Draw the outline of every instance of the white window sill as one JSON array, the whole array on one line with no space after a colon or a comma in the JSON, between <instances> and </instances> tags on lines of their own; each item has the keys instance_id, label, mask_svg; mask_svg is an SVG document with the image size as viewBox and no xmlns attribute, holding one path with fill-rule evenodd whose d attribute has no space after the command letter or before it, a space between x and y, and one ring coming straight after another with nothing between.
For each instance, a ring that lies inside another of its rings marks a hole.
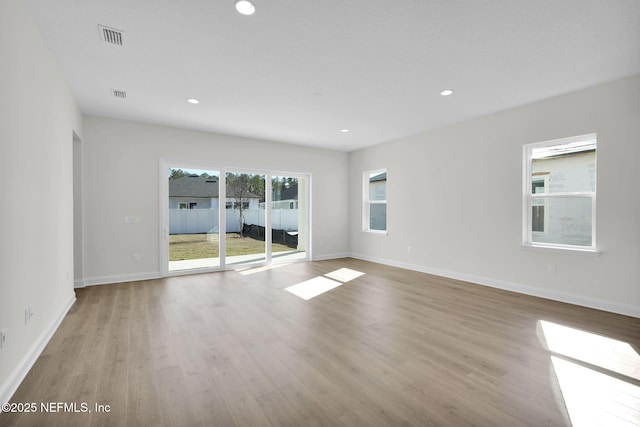
<instances>
[{"instance_id":1,"label":"white window sill","mask_svg":"<svg viewBox=\"0 0 640 427\"><path fill-rule=\"evenodd\" d=\"M388 235L388 231L384 230L362 230L362 232L367 233L381 235Z\"/></svg>"},{"instance_id":2,"label":"white window sill","mask_svg":"<svg viewBox=\"0 0 640 427\"><path fill-rule=\"evenodd\" d=\"M573 254L591 256L599 256L601 252L596 249L587 248L583 249L579 248L567 247L554 246L541 244L522 244L521 246L523 249L537 251L552 252Z\"/></svg>"}]
</instances>

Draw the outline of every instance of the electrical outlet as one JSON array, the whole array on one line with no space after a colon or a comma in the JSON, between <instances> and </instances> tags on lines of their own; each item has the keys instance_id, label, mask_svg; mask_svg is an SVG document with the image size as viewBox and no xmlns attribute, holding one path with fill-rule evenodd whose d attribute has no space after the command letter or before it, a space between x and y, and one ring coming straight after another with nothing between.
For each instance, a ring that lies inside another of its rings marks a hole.
<instances>
[{"instance_id":1,"label":"electrical outlet","mask_svg":"<svg viewBox=\"0 0 640 427\"><path fill-rule=\"evenodd\" d=\"M30 305L25 308L25 324L28 324L29 320L30 321L34 314L31 306Z\"/></svg>"},{"instance_id":2,"label":"electrical outlet","mask_svg":"<svg viewBox=\"0 0 640 427\"><path fill-rule=\"evenodd\" d=\"M556 266L554 265L548 265L548 274L552 275L556 274Z\"/></svg>"},{"instance_id":3,"label":"electrical outlet","mask_svg":"<svg viewBox=\"0 0 640 427\"><path fill-rule=\"evenodd\" d=\"M2 349L5 347L6 337L6 329L2 329L1 331L0 329L0 349Z\"/></svg>"},{"instance_id":4,"label":"electrical outlet","mask_svg":"<svg viewBox=\"0 0 640 427\"><path fill-rule=\"evenodd\" d=\"M409 246L407 248L407 253L411 253L412 248L413 247Z\"/></svg>"}]
</instances>

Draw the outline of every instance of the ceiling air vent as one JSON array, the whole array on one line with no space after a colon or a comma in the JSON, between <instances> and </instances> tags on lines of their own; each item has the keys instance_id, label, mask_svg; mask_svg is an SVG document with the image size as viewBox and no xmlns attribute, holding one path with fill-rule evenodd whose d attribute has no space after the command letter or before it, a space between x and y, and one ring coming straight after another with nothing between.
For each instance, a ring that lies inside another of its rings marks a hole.
<instances>
[{"instance_id":1,"label":"ceiling air vent","mask_svg":"<svg viewBox=\"0 0 640 427\"><path fill-rule=\"evenodd\" d=\"M103 26L99 25L100 35L101 33L101 38L105 43L113 45L122 46L123 44L123 31Z\"/></svg>"},{"instance_id":2,"label":"ceiling air vent","mask_svg":"<svg viewBox=\"0 0 640 427\"><path fill-rule=\"evenodd\" d=\"M112 93L114 97L125 99L126 99L127 95L127 92L125 91L120 90L112 89Z\"/></svg>"}]
</instances>

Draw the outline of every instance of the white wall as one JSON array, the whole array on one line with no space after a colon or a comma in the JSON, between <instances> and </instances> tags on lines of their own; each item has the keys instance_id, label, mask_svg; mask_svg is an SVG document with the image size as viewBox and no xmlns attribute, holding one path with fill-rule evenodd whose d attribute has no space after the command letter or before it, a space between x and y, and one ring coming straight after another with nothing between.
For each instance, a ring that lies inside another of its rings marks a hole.
<instances>
[{"instance_id":1,"label":"white wall","mask_svg":"<svg viewBox=\"0 0 640 427\"><path fill-rule=\"evenodd\" d=\"M640 176L640 75L595 87L351 153L350 160L350 249L355 256L464 279L485 284L640 316L640 193L636 189ZM522 190L523 144L597 132L597 245L602 252L599 257L522 248ZM362 233L362 171L388 168L388 235ZM556 266L556 274L548 274L548 265Z\"/></svg>"},{"instance_id":2,"label":"white wall","mask_svg":"<svg viewBox=\"0 0 640 427\"><path fill-rule=\"evenodd\" d=\"M85 220L85 280L87 284L112 282L136 278L154 277L160 274L159 233L160 222L159 191L159 172L160 160L191 163L211 162L215 165L306 173L312 173L313 198L312 202L313 252L315 258L345 255L348 251L348 218L344 211L332 207L348 205L348 153L277 143L89 116L84 116L83 157ZM124 224L124 216L135 216L140 218L139 224ZM133 254L139 254L138 261Z\"/></svg>"},{"instance_id":3,"label":"white wall","mask_svg":"<svg viewBox=\"0 0 640 427\"><path fill-rule=\"evenodd\" d=\"M73 288L73 131L81 137L81 116L63 79L22 1L18 0L1 0L0 5L0 173L0 193L4 202L0 214L0 330L6 330L6 342L0 352L0 403L8 399L46 343L61 318L75 299ZM34 316L25 324L25 308L32 305ZM33 209L33 200L37 200L41 209Z\"/></svg>"}]
</instances>

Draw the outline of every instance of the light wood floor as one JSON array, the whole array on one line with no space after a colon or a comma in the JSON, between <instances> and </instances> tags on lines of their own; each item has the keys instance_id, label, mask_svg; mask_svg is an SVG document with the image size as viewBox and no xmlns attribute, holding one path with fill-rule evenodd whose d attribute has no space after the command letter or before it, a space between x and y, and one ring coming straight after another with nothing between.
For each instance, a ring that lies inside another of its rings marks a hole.
<instances>
[{"instance_id":1,"label":"light wood floor","mask_svg":"<svg viewBox=\"0 0 640 427\"><path fill-rule=\"evenodd\" d=\"M640 425L640 320L352 259L293 264L267 270L215 273L84 288L77 291L78 300L14 396L12 402L85 402L93 413L0 414L0 425L83 426L87 425L196 426L304 426L327 425L352 426L398 425L417 426L528 426L629 425ZM345 268L366 274L312 299L304 301L283 288ZM108 413L93 412L95 403L111 405Z\"/></svg>"}]
</instances>

